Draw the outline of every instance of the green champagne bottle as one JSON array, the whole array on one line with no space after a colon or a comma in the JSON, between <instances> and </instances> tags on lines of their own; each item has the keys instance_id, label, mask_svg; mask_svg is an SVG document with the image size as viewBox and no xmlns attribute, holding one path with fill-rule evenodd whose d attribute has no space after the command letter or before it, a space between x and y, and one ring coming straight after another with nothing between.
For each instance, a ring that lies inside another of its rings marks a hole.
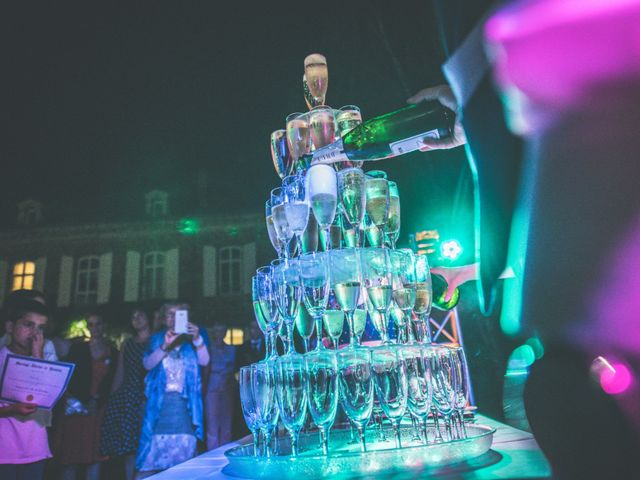
<instances>
[{"instance_id":1,"label":"green champagne bottle","mask_svg":"<svg viewBox=\"0 0 640 480\"><path fill-rule=\"evenodd\" d=\"M438 274L431 273L433 301L432 305L440 310L449 310L455 307L459 301L460 295L459 288L456 288L451 298L447 301L445 299L448 284L444 277Z\"/></svg>"},{"instance_id":2,"label":"green champagne bottle","mask_svg":"<svg viewBox=\"0 0 640 480\"><path fill-rule=\"evenodd\" d=\"M311 163L332 163L344 161L358 161L382 159L404 154L417 150L423 145L423 139L427 137L438 138L445 138L451 136L456 114L436 101L424 101L417 104L411 105L387 114L373 118L364 122L350 131L342 138L329 145L318 149L312 154Z\"/></svg>"}]
</instances>

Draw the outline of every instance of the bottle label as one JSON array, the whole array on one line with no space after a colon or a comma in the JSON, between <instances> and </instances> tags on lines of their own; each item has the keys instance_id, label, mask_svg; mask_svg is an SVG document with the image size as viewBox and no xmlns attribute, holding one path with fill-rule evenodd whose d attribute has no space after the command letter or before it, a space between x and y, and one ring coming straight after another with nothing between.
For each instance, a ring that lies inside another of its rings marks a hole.
<instances>
[{"instance_id":1,"label":"bottle label","mask_svg":"<svg viewBox=\"0 0 640 480\"><path fill-rule=\"evenodd\" d=\"M316 164L321 163L326 164L346 161L350 160L344 152L342 140L340 139L329 145L320 148L314 151L312 160L312 164Z\"/></svg>"},{"instance_id":2,"label":"bottle label","mask_svg":"<svg viewBox=\"0 0 640 480\"><path fill-rule=\"evenodd\" d=\"M394 155L400 155L414 151L424 146L423 141L424 138L430 138L439 139L440 137L437 129L434 129L403 140L391 143L389 146Z\"/></svg>"}]
</instances>

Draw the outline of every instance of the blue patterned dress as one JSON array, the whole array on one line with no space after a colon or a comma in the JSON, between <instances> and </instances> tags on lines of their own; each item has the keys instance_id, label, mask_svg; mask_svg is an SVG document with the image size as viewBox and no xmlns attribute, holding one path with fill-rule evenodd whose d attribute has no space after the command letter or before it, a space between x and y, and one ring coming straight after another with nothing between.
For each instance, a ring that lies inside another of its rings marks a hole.
<instances>
[{"instance_id":1,"label":"blue patterned dress","mask_svg":"<svg viewBox=\"0 0 640 480\"><path fill-rule=\"evenodd\" d=\"M124 373L122 386L109 397L102 425L100 451L101 455L110 456L131 455L135 453L138 447L145 399L144 394L144 379L147 372L142 363L143 355L146 347L146 343L137 342L133 338L126 340L122 348Z\"/></svg>"},{"instance_id":2,"label":"blue patterned dress","mask_svg":"<svg viewBox=\"0 0 640 480\"><path fill-rule=\"evenodd\" d=\"M203 440L204 429L201 378L195 347L188 341L171 350L167 356L147 374L145 381L145 394L147 399L135 469L139 471L153 471L166 469L196 456L197 440ZM149 355L160 347L164 340L165 331L161 331L151 337L145 356ZM208 338L200 331L207 344Z\"/></svg>"}]
</instances>

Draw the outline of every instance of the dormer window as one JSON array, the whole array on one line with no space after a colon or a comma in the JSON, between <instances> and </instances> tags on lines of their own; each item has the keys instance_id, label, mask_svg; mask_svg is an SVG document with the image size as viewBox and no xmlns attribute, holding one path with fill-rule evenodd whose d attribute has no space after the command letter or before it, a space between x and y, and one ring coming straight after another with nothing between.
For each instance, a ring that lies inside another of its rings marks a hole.
<instances>
[{"instance_id":1,"label":"dormer window","mask_svg":"<svg viewBox=\"0 0 640 480\"><path fill-rule=\"evenodd\" d=\"M32 199L28 199L23 201L18 204L18 216L17 220L19 225L24 225L26 226L38 224L42 219L42 203Z\"/></svg>"},{"instance_id":2,"label":"dormer window","mask_svg":"<svg viewBox=\"0 0 640 480\"><path fill-rule=\"evenodd\" d=\"M152 218L159 218L167 215L168 211L168 195L166 192L158 190L154 190L146 194L146 213Z\"/></svg>"}]
</instances>

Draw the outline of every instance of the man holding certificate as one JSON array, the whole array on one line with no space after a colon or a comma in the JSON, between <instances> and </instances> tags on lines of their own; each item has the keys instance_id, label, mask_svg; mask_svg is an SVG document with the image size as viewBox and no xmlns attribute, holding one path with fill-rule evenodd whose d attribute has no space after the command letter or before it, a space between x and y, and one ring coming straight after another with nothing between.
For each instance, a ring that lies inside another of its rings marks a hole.
<instances>
[{"instance_id":1,"label":"man holding certificate","mask_svg":"<svg viewBox=\"0 0 640 480\"><path fill-rule=\"evenodd\" d=\"M0 437L2 445L0 449L0 478L39 480L43 477L45 460L51 457L45 425L38 421L36 414L38 405L28 400L28 393L23 401L12 401L0 400ZM33 300L24 300L13 305L4 313L7 332L11 337L10 345L2 347L0 351L0 375L6 372L7 357L14 355L43 359L44 338L43 334L47 321L47 311L45 306Z\"/></svg>"}]
</instances>

